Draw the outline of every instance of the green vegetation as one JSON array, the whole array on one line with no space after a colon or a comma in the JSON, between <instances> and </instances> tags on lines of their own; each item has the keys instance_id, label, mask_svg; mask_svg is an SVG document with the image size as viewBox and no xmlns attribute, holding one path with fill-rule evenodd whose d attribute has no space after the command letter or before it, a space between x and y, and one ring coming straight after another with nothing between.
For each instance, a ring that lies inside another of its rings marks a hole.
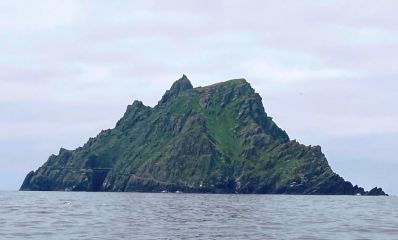
<instances>
[{"instance_id":1,"label":"green vegetation","mask_svg":"<svg viewBox=\"0 0 398 240\"><path fill-rule=\"evenodd\" d=\"M21 187L22 190L61 190L84 191L174 191L197 192L243 193L349 194L366 193L363 189L345 181L331 170L319 147L307 147L289 139L286 133L276 125L263 109L261 98L244 79L237 79L194 89L185 75L175 82L154 108L147 107L138 101L127 107L126 112L113 129L103 131L94 138L90 139L84 146L72 151L61 149L58 155L52 155L44 165L34 172L29 173ZM383 193L377 189L370 193Z\"/></svg>"}]
</instances>

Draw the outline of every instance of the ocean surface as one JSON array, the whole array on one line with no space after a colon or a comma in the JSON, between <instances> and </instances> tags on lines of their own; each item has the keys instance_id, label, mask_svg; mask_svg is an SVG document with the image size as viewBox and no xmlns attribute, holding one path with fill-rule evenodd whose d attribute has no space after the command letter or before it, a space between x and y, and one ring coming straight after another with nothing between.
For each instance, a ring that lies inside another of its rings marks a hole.
<instances>
[{"instance_id":1,"label":"ocean surface","mask_svg":"<svg viewBox=\"0 0 398 240\"><path fill-rule=\"evenodd\" d=\"M236 195L153 193L97 193L75 192L0 192L0 239L151 239L316 239L370 239L375 240L398 239L398 197L329 196L263 195Z\"/></svg>"}]
</instances>

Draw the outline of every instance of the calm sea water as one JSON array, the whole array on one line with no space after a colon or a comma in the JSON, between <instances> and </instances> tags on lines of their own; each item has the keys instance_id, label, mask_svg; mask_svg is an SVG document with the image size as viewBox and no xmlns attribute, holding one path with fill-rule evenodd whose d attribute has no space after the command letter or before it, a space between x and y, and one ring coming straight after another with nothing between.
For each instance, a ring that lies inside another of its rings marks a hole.
<instances>
[{"instance_id":1,"label":"calm sea water","mask_svg":"<svg viewBox=\"0 0 398 240\"><path fill-rule=\"evenodd\" d=\"M0 239L196 239L337 239L341 240L346 239L398 239L398 197L326 196L251 195L174 194L170 193L112 193L58 192L0 192Z\"/></svg>"}]
</instances>

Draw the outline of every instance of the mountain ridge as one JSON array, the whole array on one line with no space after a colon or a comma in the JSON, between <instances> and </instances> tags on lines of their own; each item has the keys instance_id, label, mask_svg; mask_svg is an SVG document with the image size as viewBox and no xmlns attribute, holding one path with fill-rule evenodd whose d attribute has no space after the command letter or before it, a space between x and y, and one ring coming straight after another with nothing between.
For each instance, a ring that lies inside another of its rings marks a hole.
<instances>
[{"instance_id":1,"label":"mountain ridge","mask_svg":"<svg viewBox=\"0 0 398 240\"><path fill-rule=\"evenodd\" d=\"M184 75L166 91L156 106L150 107L137 100L127 107L126 112L113 129L104 130L81 147L74 150L61 149L58 155L52 155L44 165L27 175L20 190L60 190L83 191L147 191L151 192L170 191L227 193L276 193L299 194L342 194L385 195L381 188L375 188L368 192L363 189L348 182L332 171L319 146L305 146L290 138L266 113L260 96L245 79L235 79L202 87L194 88L188 78Z\"/></svg>"}]
</instances>

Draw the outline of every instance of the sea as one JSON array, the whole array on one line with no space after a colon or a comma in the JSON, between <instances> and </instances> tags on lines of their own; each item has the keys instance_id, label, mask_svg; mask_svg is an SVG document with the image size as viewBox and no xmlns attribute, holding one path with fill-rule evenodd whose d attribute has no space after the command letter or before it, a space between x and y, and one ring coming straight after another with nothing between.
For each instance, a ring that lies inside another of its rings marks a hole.
<instances>
[{"instance_id":1,"label":"sea","mask_svg":"<svg viewBox=\"0 0 398 240\"><path fill-rule=\"evenodd\" d=\"M367 197L363 196L325 196L213 194L159 193L115 193L93 192L0 192L0 239L109 239L245 239L284 239L331 239L335 240L354 239L384 240L391 239L398 240L398 197L390 196Z\"/></svg>"}]
</instances>

